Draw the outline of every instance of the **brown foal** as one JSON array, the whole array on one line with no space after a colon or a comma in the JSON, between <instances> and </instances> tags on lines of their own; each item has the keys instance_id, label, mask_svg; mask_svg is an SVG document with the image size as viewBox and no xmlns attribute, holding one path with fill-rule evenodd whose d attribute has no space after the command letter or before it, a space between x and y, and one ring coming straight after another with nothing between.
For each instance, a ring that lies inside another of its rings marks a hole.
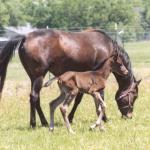
<instances>
[{"instance_id":1,"label":"brown foal","mask_svg":"<svg viewBox=\"0 0 150 150\"><path fill-rule=\"evenodd\" d=\"M51 102L50 103L50 130L53 131L54 129L54 112L58 105L62 103L60 107L61 112L67 128L70 133L74 133L72 129L69 121L67 115L67 110L68 106L71 102L77 95L79 92L84 93L90 94L94 99L96 110L98 117L98 118L95 124L91 126L91 130L99 126L100 130L104 130L104 128L102 125L102 117L105 111L105 107L106 107L105 103L102 98L99 92L105 88L106 80L108 77L111 71L113 71L120 75L126 75L128 74L128 70L126 68L123 64L121 59L119 56L116 60L114 55L104 60L102 66L100 67L95 71L77 72L73 71L69 71L65 73L58 77L55 77L44 84L44 88L50 85L54 80L58 79L58 85L60 89L60 96Z\"/></svg>"}]
</instances>

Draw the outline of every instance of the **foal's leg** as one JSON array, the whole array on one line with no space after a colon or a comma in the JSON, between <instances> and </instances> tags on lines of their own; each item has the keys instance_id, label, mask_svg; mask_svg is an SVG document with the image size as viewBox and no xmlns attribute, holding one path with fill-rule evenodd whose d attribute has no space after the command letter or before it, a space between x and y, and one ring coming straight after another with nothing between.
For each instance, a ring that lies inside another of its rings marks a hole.
<instances>
[{"instance_id":1,"label":"foal's leg","mask_svg":"<svg viewBox=\"0 0 150 150\"><path fill-rule=\"evenodd\" d=\"M76 96L74 104L72 109L68 116L69 120L69 121L71 124L74 117L75 112L82 99L83 95L82 93L78 93L78 95Z\"/></svg>"},{"instance_id":2,"label":"foal's leg","mask_svg":"<svg viewBox=\"0 0 150 150\"><path fill-rule=\"evenodd\" d=\"M99 127L102 128L102 124L101 123L103 115L102 108L99 104L98 112L99 110L99 115L97 120L95 124L94 124L90 127L92 130L96 128L97 126L101 126Z\"/></svg>"},{"instance_id":3,"label":"foal's leg","mask_svg":"<svg viewBox=\"0 0 150 150\"><path fill-rule=\"evenodd\" d=\"M54 112L58 105L62 103L63 102L65 97L65 93L61 92L60 96L51 102L49 103L50 109L50 131L53 131L54 129Z\"/></svg>"},{"instance_id":4,"label":"foal's leg","mask_svg":"<svg viewBox=\"0 0 150 150\"><path fill-rule=\"evenodd\" d=\"M105 123L106 121L107 123L108 119L106 115L105 111L104 111L102 119ZM102 90L101 89L100 94L104 102L104 90Z\"/></svg>"},{"instance_id":5,"label":"foal's leg","mask_svg":"<svg viewBox=\"0 0 150 150\"><path fill-rule=\"evenodd\" d=\"M78 93L78 94L76 98L72 109L68 116L70 123L72 123L74 116L75 113L77 108L81 101L83 96L83 93ZM105 111L102 118L102 119L105 123L106 122L108 121ZM104 100L104 90L101 90L100 93L103 100ZM98 103L96 107L99 107L99 105Z\"/></svg>"},{"instance_id":6,"label":"foal's leg","mask_svg":"<svg viewBox=\"0 0 150 150\"><path fill-rule=\"evenodd\" d=\"M32 80L31 87L30 102L30 107L31 105L30 112L30 123L31 127L35 127L36 125L36 120L35 111L36 109L38 113L41 121L41 124L44 126L48 126L48 124L43 112L40 105L40 100L39 96L42 85L43 79L43 77L39 77L34 80Z\"/></svg>"},{"instance_id":7,"label":"foal's leg","mask_svg":"<svg viewBox=\"0 0 150 150\"><path fill-rule=\"evenodd\" d=\"M95 124L91 126L91 129L93 129L97 127L98 125L102 131L103 129L102 122L102 118L104 114L106 105L101 96L98 92L95 92L93 95L96 106L96 111L98 115L98 118ZM97 105L98 103L99 105L100 106Z\"/></svg>"},{"instance_id":8,"label":"foal's leg","mask_svg":"<svg viewBox=\"0 0 150 150\"><path fill-rule=\"evenodd\" d=\"M71 92L74 94L69 94L69 95L65 100L63 104L61 105L60 110L62 114L64 120L67 128L69 132L74 134L74 132L71 127L70 123L67 116L67 110L68 106L76 96L78 92L75 91L77 90Z\"/></svg>"}]
</instances>

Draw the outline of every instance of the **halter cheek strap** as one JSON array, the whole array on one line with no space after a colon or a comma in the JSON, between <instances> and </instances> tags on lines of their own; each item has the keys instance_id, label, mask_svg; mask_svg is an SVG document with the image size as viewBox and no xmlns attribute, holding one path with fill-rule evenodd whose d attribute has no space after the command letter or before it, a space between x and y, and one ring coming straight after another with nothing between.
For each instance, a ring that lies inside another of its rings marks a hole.
<instances>
[{"instance_id":1,"label":"halter cheek strap","mask_svg":"<svg viewBox=\"0 0 150 150\"><path fill-rule=\"evenodd\" d=\"M128 91L128 93L125 93L120 96L117 100L118 101L122 98L128 96L128 98L129 102L127 106L121 107L121 108L125 109L123 108L128 108L128 107L132 108L133 106L131 104L131 92L134 92L132 91Z\"/></svg>"},{"instance_id":2,"label":"halter cheek strap","mask_svg":"<svg viewBox=\"0 0 150 150\"><path fill-rule=\"evenodd\" d=\"M120 95L117 99L117 101L118 101L124 97L128 96L129 104L126 106L122 107L120 107L124 109L125 108L129 108L127 107L133 108L133 106L131 104L131 93L135 93L134 92L132 89L134 83L133 82L131 86L127 91L123 92L124 93Z\"/></svg>"}]
</instances>

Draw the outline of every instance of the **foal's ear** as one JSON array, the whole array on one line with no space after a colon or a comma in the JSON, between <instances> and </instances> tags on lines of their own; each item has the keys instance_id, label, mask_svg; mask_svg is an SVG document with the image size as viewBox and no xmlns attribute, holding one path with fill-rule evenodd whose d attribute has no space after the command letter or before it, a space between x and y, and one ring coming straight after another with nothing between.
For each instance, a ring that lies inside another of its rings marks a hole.
<instances>
[{"instance_id":1,"label":"foal's ear","mask_svg":"<svg viewBox=\"0 0 150 150\"><path fill-rule=\"evenodd\" d=\"M113 58L114 62L117 62L119 56L117 52L116 51Z\"/></svg>"},{"instance_id":2,"label":"foal's ear","mask_svg":"<svg viewBox=\"0 0 150 150\"><path fill-rule=\"evenodd\" d=\"M136 80L137 85L139 85L142 79L141 79L137 81Z\"/></svg>"}]
</instances>

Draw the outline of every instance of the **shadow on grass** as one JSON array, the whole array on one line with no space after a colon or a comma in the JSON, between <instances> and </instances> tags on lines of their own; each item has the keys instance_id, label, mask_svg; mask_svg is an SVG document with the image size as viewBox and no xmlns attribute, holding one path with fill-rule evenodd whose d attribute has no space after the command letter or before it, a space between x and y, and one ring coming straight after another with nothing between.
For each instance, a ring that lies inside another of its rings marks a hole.
<instances>
[{"instance_id":1,"label":"shadow on grass","mask_svg":"<svg viewBox=\"0 0 150 150\"><path fill-rule=\"evenodd\" d=\"M57 120L54 124L54 126L59 127L61 127L65 125L63 123L65 122L58 122Z\"/></svg>"},{"instance_id":2,"label":"shadow on grass","mask_svg":"<svg viewBox=\"0 0 150 150\"><path fill-rule=\"evenodd\" d=\"M0 131L7 131L12 130L25 131L32 131L37 130L43 128L47 128L48 130L48 127L46 127L39 125L40 126L35 126L37 127L33 128L29 126L19 126L13 127L15 126L4 127L0 127Z\"/></svg>"},{"instance_id":3,"label":"shadow on grass","mask_svg":"<svg viewBox=\"0 0 150 150\"><path fill-rule=\"evenodd\" d=\"M16 125L12 125L8 126L0 126L0 131L8 131L12 130L25 131L32 131L37 130L43 128L47 128L48 130L49 126L47 127L45 127L41 125L35 125L37 126L33 128L29 126L24 125L23 127L23 125L19 125L15 126ZM54 124L55 127L60 127L64 126L63 122L59 122L57 120Z\"/></svg>"}]
</instances>

